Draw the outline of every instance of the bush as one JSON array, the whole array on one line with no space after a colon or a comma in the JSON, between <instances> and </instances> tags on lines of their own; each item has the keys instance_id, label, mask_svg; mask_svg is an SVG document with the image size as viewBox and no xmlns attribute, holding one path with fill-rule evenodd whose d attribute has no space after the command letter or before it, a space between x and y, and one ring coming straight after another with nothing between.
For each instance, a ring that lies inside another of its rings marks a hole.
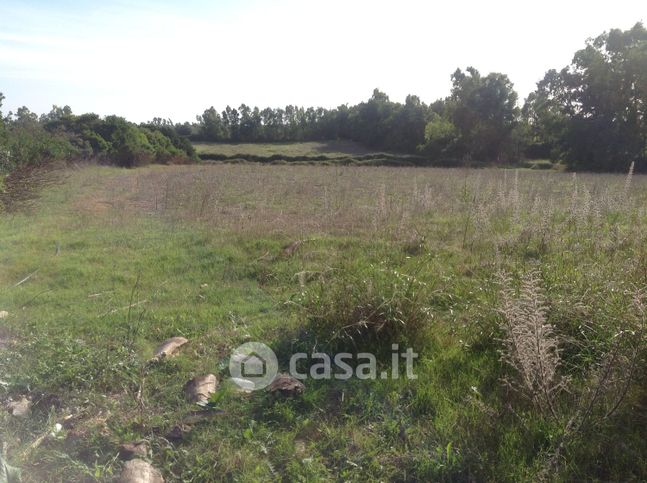
<instances>
[{"instance_id":1,"label":"bush","mask_svg":"<svg viewBox=\"0 0 647 483\"><path fill-rule=\"evenodd\" d=\"M185 153L174 146L170 139L159 131L150 130L145 128L141 128L146 137L149 144L153 149L156 163L168 163L177 158L185 157Z\"/></svg>"},{"instance_id":2,"label":"bush","mask_svg":"<svg viewBox=\"0 0 647 483\"><path fill-rule=\"evenodd\" d=\"M73 146L65 137L51 134L46 131L39 124L29 125L16 125L9 128L7 143L8 158L7 167L11 169L20 166L35 166L50 160L60 160L69 159L79 154L78 149Z\"/></svg>"},{"instance_id":3,"label":"bush","mask_svg":"<svg viewBox=\"0 0 647 483\"><path fill-rule=\"evenodd\" d=\"M345 268L331 271L328 275L323 275L302 294L302 306L307 320L306 329L306 338L320 345L328 346L329 350L372 350L377 352L390 349L392 343L403 343L414 337L419 337L428 319L428 308L423 305L425 286L414 277L371 265L357 269Z\"/></svg>"},{"instance_id":4,"label":"bush","mask_svg":"<svg viewBox=\"0 0 647 483\"><path fill-rule=\"evenodd\" d=\"M124 125L119 128L112 137L112 148L111 153L117 165L123 167L130 167L141 166L149 163L155 158L155 150L150 144L145 134L134 126L128 125Z\"/></svg>"}]
</instances>

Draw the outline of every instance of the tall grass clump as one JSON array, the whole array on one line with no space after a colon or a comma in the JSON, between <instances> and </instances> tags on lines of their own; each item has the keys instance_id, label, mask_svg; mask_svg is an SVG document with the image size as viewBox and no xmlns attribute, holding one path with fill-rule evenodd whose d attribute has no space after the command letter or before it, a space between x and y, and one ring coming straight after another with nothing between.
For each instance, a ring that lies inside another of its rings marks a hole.
<instances>
[{"instance_id":1,"label":"tall grass clump","mask_svg":"<svg viewBox=\"0 0 647 483\"><path fill-rule=\"evenodd\" d=\"M512 377L503 376L503 382L532 403L533 411L545 421L551 444L539 455L537 479L548 480L561 468L566 455L587 444L584 437L597 429L608 431L614 424L613 417L621 408L635 384L645 349L645 314L644 297L639 290L626 295L631 299L621 327L610 327L608 321L600 321L598 330L601 340L568 340L548 319L548 302L541 285L539 271L531 270L522 275L518 289L514 288L510 276L504 273L499 274L501 289L502 340L501 359L514 371ZM573 377L569 377L561 353L566 344L597 355L586 367L569 367ZM610 331L610 336L601 335Z\"/></svg>"},{"instance_id":2,"label":"tall grass clump","mask_svg":"<svg viewBox=\"0 0 647 483\"><path fill-rule=\"evenodd\" d=\"M384 268L370 265L361 267L345 267L330 271L308 286L301 295L301 305L306 322L305 331L305 340L318 347L333 350L372 350L377 352L391 348L392 343L403 343L423 336L429 317L429 309L424 305L426 285L415 276Z\"/></svg>"},{"instance_id":3,"label":"tall grass clump","mask_svg":"<svg viewBox=\"0 0 647 483\"><path fill-rule=\"evenodd\" d=\"M516 380L506 380L511 386L530 400L536 408L544 414L557 418L556 399L560 392L565 389L567 380L560 375L561 362L560 351L561 341L553 326L547 321L547 306L537 271L532 270L522 277L521 286L517 295L512 287L510 278L505 274L501 274L503 327L504 332L502 358L519 376Z\"/></svg>"}]
</instances>

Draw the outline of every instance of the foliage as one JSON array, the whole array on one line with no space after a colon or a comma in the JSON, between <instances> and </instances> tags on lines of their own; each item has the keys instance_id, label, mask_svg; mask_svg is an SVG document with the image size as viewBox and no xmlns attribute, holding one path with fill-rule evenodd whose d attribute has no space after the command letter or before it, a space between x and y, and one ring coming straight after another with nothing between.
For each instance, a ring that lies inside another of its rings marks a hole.
<instances>
[{"instance_id":1,"label":"foliage","mask_svg":"<svg viewBox=\"0 0 647 483\"><path fill-rule=\"evenodd\" d=\"M546 320L547 308L537 273L532 271L524 276L518 297L513 291L509 277L505 274L501 274L502 290L502 313L504 317L504 342L505 348L502 352L503 360L516 371L520 382L511 382L511 386L519 390L545 415L556 416L555 401L566 385L559 372L562 364L560 356L560 340L553 326Z\"/></svg>"},{"instance_id":2,"label":"foliage","mask_svg":"<svg viewBox=\"0 0 647 483\"><path fill-rule=\"evenodd\" d=\"M492 73L484 77L473 67L469 67L466 74L459 69L452 75L453 86L451 95L445 102L441 115L434 114L425 128L425 144L419 147L422 151L434 156L441 156L469 161L509 161L517 159L515 151L511 149L513 128L517 125L518 113L516 106L517 96L509 79L504 74Z\"/></svg>"},{"instance_id":3,"label":"foliage","mask_svg":"<svg viewBox=\"0 0 647 483\"><path fill-rule=\"evenodd\" d=\"M0 158L2 169L9 171L18 167L40 165L54 160L87 159L97 159L105 163L126 167L138 166L152 162L163 163L176 162L195 158L195 152L189 141L181 137L166 124L154 123L144 126L138 126L116 116L109 116L102 118L95 114L74 115L69 107L54 106L50 112L39 117L24 107L19 108L15 114L11 113L4 119L0 116Z\"/></svg>"},{"instance_id":4,"label":"foliage","mask_svg":"<svg viewBox=\"0 0 647 483\"><path fill-rule=\"evenodd\" d=\"M54 106L50 112L39 117L24 106L4 118L0 113L0 162L6 171L12 166L33 164L52 159L91 158L124 166L137 166L151 162L168 163L196 160L197 156L191 142L272 143L343 140L361 143L369 149L420 155L426 164L471 164L486 163L509 164L523 162L524 158L560 161L577 170L623 171L634 161L637 171L647 170L647 31L640 22L627 31L614 29L586 42L586 47L576 52L570 65L559 71L550 69L526 100L521 111L517 106L518 96L510 79L502 73L481 74L476 68L458 69L451 76L451 95L427 105L414 95L408 95L403 103L392 101L387 94L376 88L369 99L354 105L342 105L332 109L288 105L282 108L239 106L227 106L220 113L212 106L196 117L196 122L174 123L170 120L157 118L138 126L116 116L100 117L95 114L74 115L69 106Z\"/></svg>"},{"instance_id":5,"label":"foliage","mask_svg":"<svg viewBox=\"0 0 647 483\"><path fill-rule=\"evenodd\" d=\"M38 122L37 117L26 108L20 108L14 120L7 123L5 145L7 162L5 164L5 169L10 170L18 166L35 166L50 160L70 159L78 154L78 150L65 136L50 133Z\"/></svg>"},{"instance_id":6,"label":"foliage","mask_svg":"<svg viewBox=\"0 0 647 483\"><path fill-rule=\"evenodd\" d=\"M457 144L458 140L458 131L451 121L436 113L434 113L431 119L425 127L425 139L424 145L419 146L421 151L435 158L446 159L450 159L460 155Z\"/></svg>"},{"instance_id":7,"label":"foliage","mask_svg":"<svg viewBox=\"0 0 647 483\"><path fill-rule=\"evenodd\" d=\"M311 285L302 295L302 302L304 313L308 321L306 328L314 344L329 350L369 350L378 351L390 348L392 343L404 344L424 334L428 320L428 309L424 306L425 294L425 286L413 276L369 265L340 267L321 275L317 283Z\"/></svg>"},{"instance_id":8,"label":"foliage","mask_svg":"<svg viewBox=\"0 0 647 483\"><path fill-rule=\"evenodd\" d=\"M524 115L531 128L531 145L538 155L549 155L554 159L564 159L573 169L586 169L602 171L615 171L626 170L631 162L635 160L638 171L647 169L647 116L645 109L647 102L647 30L639 23L627 31L614 29L588 41L586 47L576 52L571 64L560 71L550 70L527 100L524 109Z\"/></svg>"},{"instance_id":9,"label":"foliage","mask_svg":"<svg viewBox=\"0 0 647 483\"><path fill-rule=\"evenodd\" d=\"M212 106L197 118L197 124L193 126L193 140L215 142L275 142L328 140L341 138L356 141L372 148L401 151L413 153L424 138L424 128L430 109L416 96L408 96L404 104L393 102L381 91L375 89L371 98L367 101L351 107L344 105L332 110L311 107L307 108L289 105L284 108L251 108L243 103L238 109L228 106L220 114Z\"/></svg>"}]
</instances>

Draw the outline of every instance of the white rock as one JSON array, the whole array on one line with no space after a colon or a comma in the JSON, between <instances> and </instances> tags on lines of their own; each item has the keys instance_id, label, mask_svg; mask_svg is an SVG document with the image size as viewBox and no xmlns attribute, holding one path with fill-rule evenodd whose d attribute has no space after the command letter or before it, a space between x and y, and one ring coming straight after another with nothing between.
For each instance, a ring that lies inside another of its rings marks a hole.
<instances>
[{"instance_id":1,"label":"white rock","mask_svg":"<svg viewBox=\"0 0 647 483\"><path fill-rule=\"evenodd\" d=\"M195 377L186 383L184 389L186 395L191 401L200 403L201 402L208 402L209 398L216 390L218 383L217 377L213 374L206 374L208 375Z\"/></svg>"},{"instance_id":2,"label":"white rock","mask_svg":"<svg viewBox=\"0 0 647 483\"><path fill-rule=\"evenodd\" d=\"M156 350L154 355L154 359L160 359L173 356L178 349L182 346L188 342L188 339L181 337L173 337L163 342Z\"/></svg>"},{"instance_id":3,"label":"white rock","mask_svg":"<svg viewBox=\"0 0 647 483\"><path fill-rule=\"evenodd\" d=\"M8 409L11 414L16 417L25 418L30 415L31 409L31 401L27 398L23 396L19 401L13 401L8 404Z\"/></svg>"},{"instance_id":4,"label":"white rock","mask_svg":"<svg viewBox=\"0 0 647 483\"><path fill-rule=\"evenodd\" d=\"M164 480L160 472L147 462L140 459L134 459L129 461L125 464L118 480L121 483L164 483Z\"/></svg>"}]
</instances>

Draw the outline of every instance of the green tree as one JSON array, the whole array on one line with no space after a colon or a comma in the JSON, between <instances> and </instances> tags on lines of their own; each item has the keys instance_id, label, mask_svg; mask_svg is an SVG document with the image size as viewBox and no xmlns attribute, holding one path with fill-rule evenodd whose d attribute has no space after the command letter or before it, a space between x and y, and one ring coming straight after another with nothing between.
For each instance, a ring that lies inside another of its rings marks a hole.
<instances>
[{"instance_id":1,"label":"green tree","mask_svg":"<svg viewBox=\"0 0 647 483\"><path fill-rule=\"evenodd\" d=\"M227 128L221 116L213 107L206 109L202 115L197 117L199 125L199 135L203 140L210 141L225 141L228 137L228 133Z\"/></svg>"},{"instance_id":2,"label":"green tree","mask_svg":"<svg viewBox=\"0 0 647 483\"><path fill-rule=\"evenodd\" d=\"M599 170L626 170L632 161L637 161L637 169L646 169L647 146L647 30L639 23L627 31L614 29L588 41L585 47L576 53L571 64L560 71L550 70L528 99L524 108L524 114L529 121L535 142L545 143L553 158L563 158L572 168Z\"/></svg>"},{"instance_id":3,"label":"green tree","mask_svg":"<svg viewBox=\"0 0 647 483\"><path fill-rule=\"evenodd\" d=\"M426 124L424 134L424 144L420 146L420 151L429 156L433 159L446 161L451 160L456 160L461 154L458 146L459 136L458 130L450 120L436 113L433 113L430 121Z\"/></svg>"},{"instance_id":4,"label":"green tree","mask_svg":"<svg viewBox=\"0 0 647 483\"><path fill-rule=\"evenodd\" d=\"M407 95L404 105L397 104L393 107L391 117L387 120L388 130L389 132L385 147L396 151L413 152L425 141L425 129L428 116L428 109L426 105L422 103L419 97L414 95Z\"/></svg>"},{"instance_id":5,"label":"green tree","mask_svg":"<svg viewBox=\"0 0 647 483\"><path fill-rule=\"evenodd\" d=\"M446 104L446 116L457 129L459 136L458 142L464 157L480 161L508 161L503 156L509 151L507 145L510 141L513 130L518 121L517 95L510 80L505 74L491 73L484 77L474 67L468 67L466 74L458 68L452 76L453 85L451 95Z\"/></svg>"}]
</instances>

